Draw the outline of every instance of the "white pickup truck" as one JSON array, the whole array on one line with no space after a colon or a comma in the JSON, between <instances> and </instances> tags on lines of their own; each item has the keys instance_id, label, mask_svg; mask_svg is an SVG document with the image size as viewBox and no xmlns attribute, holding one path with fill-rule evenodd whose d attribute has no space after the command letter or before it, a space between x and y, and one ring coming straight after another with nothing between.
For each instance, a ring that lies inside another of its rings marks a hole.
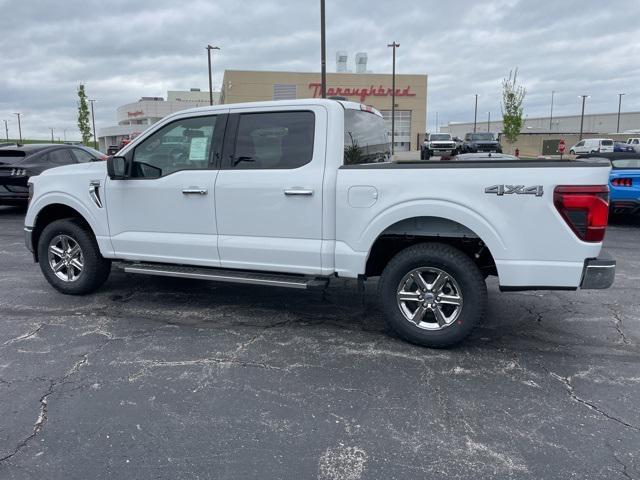
<instances>
[{"instance_id":1,"label":"white pickup truck","mask_svg":"<svg viewBox=\"0 0 640 480\"><path fill-rule=\"evenodd\" d=\"M391 163L383 116L368 106L343 101L312 99L205 107L178 112L153 125L119 153L105 161L54 168L30 179L30 203L25 222L26 243L50 285L65 294L87 294L99 288L108 278L113 260L128 273L181 277L296 288L323 288L333 276L362 280L379 276L378 295L388 325L404 339L426 346L445 347L464 339L485 313L487 298L485 277L497 274L501 290L607 288L613 283L615 261L599 258L607 222L609 165L577 161L471 160L440 162Z\"/></svg>"}]
</instances>

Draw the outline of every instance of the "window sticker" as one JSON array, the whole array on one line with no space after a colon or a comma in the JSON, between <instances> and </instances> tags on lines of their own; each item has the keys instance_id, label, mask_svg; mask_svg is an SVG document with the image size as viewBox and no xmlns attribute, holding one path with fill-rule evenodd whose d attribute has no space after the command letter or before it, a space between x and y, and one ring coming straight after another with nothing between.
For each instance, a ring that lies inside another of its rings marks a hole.
<instances>
[{"instance_id":1,"label":"window sticker","mask_svg":"<svg viewBox=\"0 0 640 480\"><path fill-rule=\"evenodd\" d=\"M191 139L190 145L189 156L189 160L197 161L206 159L207 143L208 138L204 137L196 137Z\"/></svg>"}]
</instances>

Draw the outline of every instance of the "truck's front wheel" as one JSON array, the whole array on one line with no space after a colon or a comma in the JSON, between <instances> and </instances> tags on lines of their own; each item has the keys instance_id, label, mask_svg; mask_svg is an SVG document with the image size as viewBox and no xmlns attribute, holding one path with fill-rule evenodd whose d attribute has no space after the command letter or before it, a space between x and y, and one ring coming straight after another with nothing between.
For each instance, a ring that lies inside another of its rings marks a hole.
<instances>
[{"instance_id":1,"label":"truck's front wheel","mask_svg":"<svg viewBox=\"0 0 640 480\"><path fill-rule=\"evenodd\" d=\"M40 267L47 281L56 289L62 293L76 295L90 293L100 287L107 279L110 273L111 262L101 256L97 243L91 231L80 222L73 219L61 219L53 222L45 227L38 241L38 254Z\"/></svg>"},{"instance_id":2,"label":"truck's front wheel","mask_svg":"<svg viewBox=\"0 0 640 480\"><path fill-rule=\"evenodd\" d=\"M482 274L474 262L461 251L448 245L433 243L425 243L412 246L398 253L388 264L384 270L379 285L379 294L387 325L403 339L423 346L440 348L450 346L461 341L470 334L472 330L485 314L487 295L486 287Z\"/></svg>"}]
</instances>

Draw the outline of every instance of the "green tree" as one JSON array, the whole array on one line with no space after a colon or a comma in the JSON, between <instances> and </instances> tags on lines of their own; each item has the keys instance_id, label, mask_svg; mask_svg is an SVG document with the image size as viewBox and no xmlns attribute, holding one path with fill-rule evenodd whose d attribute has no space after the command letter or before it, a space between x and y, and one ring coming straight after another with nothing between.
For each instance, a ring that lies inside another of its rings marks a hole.
<instances>
[{"instance_id":1,"label":"green tree","mask_svg":"<svg viewBox=\"0 0 640 480\"><path fill-rule=\"evenodd\" d=\"M80 84L77 91L79 100L78 101L78 127L81 134L83 144L88 145L92 137L89 116L89 109L84 85Z\"/></svg>"},{"instance_id":2,"label":"green tree","mask_svg":"<svg viewBox=\"0 0 640 480\"><path fill-rule=\"evenodd\" d=\"M502 82L502 104L503 126L503 132L510 144L515 142L520 132L523 125L523 111L522 104L526 94L526 90L522 85L518 85L517 80L518 68L510 72L508 78L504 78Z\"/></svg>"}]
</instances>

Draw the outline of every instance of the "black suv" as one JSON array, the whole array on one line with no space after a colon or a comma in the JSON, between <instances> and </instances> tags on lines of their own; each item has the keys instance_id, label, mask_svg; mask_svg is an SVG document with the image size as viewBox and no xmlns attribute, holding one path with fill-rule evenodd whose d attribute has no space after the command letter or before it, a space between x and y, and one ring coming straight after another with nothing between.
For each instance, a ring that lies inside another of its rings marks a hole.
<instances>
[{"instance_id":1,"label":"black suv","mask_svg":"<svg viewBox=\"0 0 640 480\"><path fill-rule=\"evenodd\" d=\"M37 175L50 168L59 166L93 161L104 160L107 156L96 150L87 147L76 145L48 144L30 144L26 145L11 145L0 147L0 205L25 205L28 200L28 178Z\"/></svg>"},{"instance_id":2,"label":"black suv","mask_svg":"<svg viewBox=\"0 0 640 480\"><path fill-rule=\"evenodd\" d=\"M502 153L502 147L500 143L491 132L467 133L465 136L462 151L464 153L493 152L498 153Z\"/></svg>"}]
</instances>

